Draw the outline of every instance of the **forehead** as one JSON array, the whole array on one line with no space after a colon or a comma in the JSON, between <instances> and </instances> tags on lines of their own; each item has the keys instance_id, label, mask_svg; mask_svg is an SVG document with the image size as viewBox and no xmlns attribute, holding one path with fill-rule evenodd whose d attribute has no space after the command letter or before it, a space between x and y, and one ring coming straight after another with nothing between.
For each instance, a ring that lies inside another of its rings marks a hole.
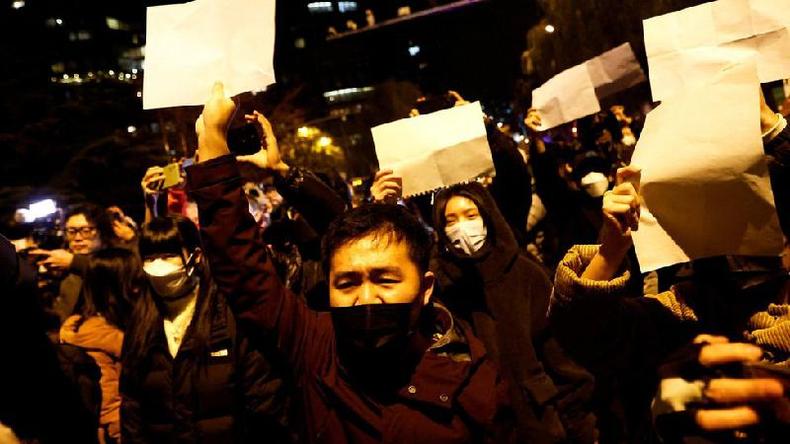
<instances>
[{"instance_id":1,"label":"forehead","mask_svg":"<svg viewBox=\"0 0 790 444\"><path fill-rule=\"evenodd\" d=\"M331 259L330 266L330 273L352 271L358 271L385 268L395 268L403 270L418 268L409 255L409 249L406 242L386 234L376 234L367 236L347 243L336 249Z\"/></svg>"},{"instance_id":2,"label":"forehead","mask_svg":"<svg viewBox=\"0 0 790 444\"><path fill-rule=\"evenodd\" d=\"M474 201L464 196L457 195L453 196L449 199L445 208L445 214L461 212L471 209L478 210L477 206Z\"/></svg>"},{"instance_id":3,"label":"forehead","mask_svg":"<svg viewBox=\"0 0 790 444\"><path fill-rule=\"evenodd\" d=\"M87 219L84 214L75 214L67 219L66 225L70 227L78 227L90 225L89 221Z\"/></svg>"},{"instance_id":4,"label":"forehead","mask_svg":"<svg viewBox=\"0 0 790 444\"><path fill-rule=\"evenodd\" d=\"M158 254L146 256L144 259L144 262L149 262L153 261L157 259L161 259L170 262L176 261L180 263L182 260L181 256L169 253L165 253L163 254Z\"/></svg>"}]
</instances>

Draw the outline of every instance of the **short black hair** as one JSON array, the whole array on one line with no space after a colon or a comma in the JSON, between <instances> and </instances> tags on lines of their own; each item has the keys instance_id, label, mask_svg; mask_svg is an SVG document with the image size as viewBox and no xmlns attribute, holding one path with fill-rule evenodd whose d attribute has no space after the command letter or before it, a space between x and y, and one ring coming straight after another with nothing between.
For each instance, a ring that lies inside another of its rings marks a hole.
<instances>
[{"instance_id":1,"label":"short black hair","mask_svg":"<svg viewBox=\"0 0 790 444\"><path fill-rule=\"evenodd\" d=\"M411 260L416 264L422 273L428 271L433 242L432 238L420 221L403 206L390 204L373 203L364 205L346 212L332 223L323 239L322 246L323 265L325 273L329 273L331 260L335 252L341 247L351 242L359 240L370 235L378 235L406 243Z\"/></svg>"},{"instance_id":2,"label":"short black hair","mask_svg":"<svg viewBox=\"0 0 790 444\"><path fill-rule=\"evenodd\" d=\"M105 208L91 203L83 203L69 208L65 214L64 223L74 216L83 215L87 222L95 226L105 249L111 245L114 234L111 220Z\"/></svg>"}]
</instances>

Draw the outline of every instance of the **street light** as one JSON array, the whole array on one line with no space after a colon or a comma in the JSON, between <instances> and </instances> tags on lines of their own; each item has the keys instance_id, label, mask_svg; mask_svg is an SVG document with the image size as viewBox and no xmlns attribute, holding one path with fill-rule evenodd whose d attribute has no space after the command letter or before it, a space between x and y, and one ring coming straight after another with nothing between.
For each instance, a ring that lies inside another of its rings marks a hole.
<instances>
[{"instance_id":1,"label":"street light","mask_svg":"<svg viewBox=\"0 0 790 444\"><path fill-rule=\"evenodd\" d=\"M547 33L551 34L555 32L555 27L551 24L547 24L544 29Z\"/></svg>"},{"instance_id":2,"label":"street light","mask_svg":"<svg viewBox=\"0 0 790 444\"><path fill-rule=\"evenodd\" d=\"M329 137L325 136L321 136L318 141L318 145L321 147L326 147L332 144L333 140Z\"/></svg>"},{"instance_id":3,"label":"street light","mask_svg":"<svg viewBox=\"0 0 790 444\"><path fill-rule=\"evenodd\" d=\"M26 4L27 3L23 0L17 0L12 2L12 8L17 10L23 8Z\"/></svg>"}]
</instances>

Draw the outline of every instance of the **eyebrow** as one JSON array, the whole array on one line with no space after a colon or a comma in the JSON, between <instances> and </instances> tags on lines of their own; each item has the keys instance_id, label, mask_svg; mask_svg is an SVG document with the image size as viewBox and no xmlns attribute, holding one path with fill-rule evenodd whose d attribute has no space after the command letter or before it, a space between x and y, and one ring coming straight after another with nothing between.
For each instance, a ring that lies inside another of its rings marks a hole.
<instances>
[{"instance_id":1,"label":"eyebrow","mask_svg":"<svg viewBox=\"0 0 790 444\"><path fill-rule=\"evenodd\" d=\"M370 270L370 274L385 274L389 273L402 274L402 268L395 266L383 266L381 267L375 267ZM335 279L338 279L346 277L354 277L363 274L363 272L354 270L342 271L343 270L334 272Z\"/></svg>"}]
</instances>

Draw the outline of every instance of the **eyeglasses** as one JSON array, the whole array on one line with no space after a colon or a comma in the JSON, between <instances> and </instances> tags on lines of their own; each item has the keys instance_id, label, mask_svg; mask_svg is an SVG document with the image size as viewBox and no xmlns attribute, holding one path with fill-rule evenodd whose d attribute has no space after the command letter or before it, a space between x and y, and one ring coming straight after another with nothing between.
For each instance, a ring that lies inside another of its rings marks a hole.
<instances>
[{"instance_id":1,"label":"eyeglasses","mask_svg":"<svg viewBox=\"0 0 790 444\"><path fill-rule=\"evenodd\" d=\"M85 226L83 227L76 227L66 228L66 236L69 238L75 238L79 234L84 238L91 238L95 236L96 232L96 226Z\"/></svg>"}]
</instances>

